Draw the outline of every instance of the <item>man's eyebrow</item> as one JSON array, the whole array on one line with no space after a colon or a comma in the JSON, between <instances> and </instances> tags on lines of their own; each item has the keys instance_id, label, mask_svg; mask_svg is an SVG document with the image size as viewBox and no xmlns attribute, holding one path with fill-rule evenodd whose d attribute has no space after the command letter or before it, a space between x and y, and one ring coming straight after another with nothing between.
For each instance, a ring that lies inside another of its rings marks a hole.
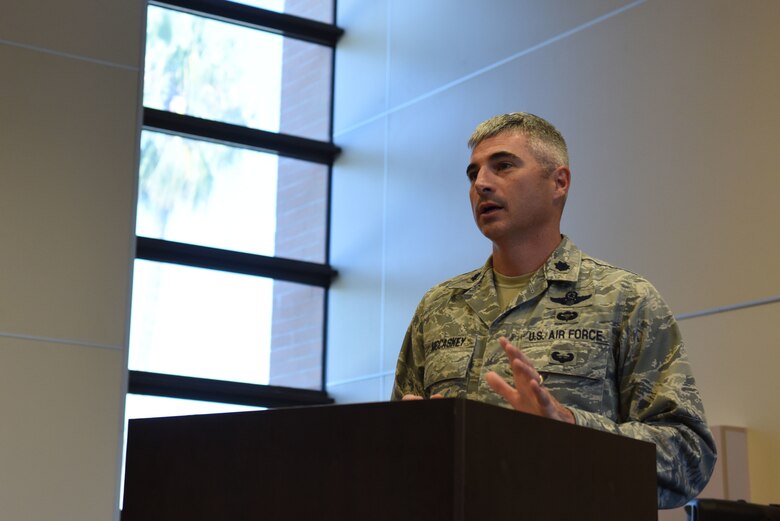
<instances>
[{"instance_id":1,"label":"man's eyebrow","mask_svg":"<svg viewBox=\"0 0 780 521\"><path fill-rule=\"evenodd\" d=\"M522 159L514 153L507 151L498 151L488 156L488 161L491 162L499 161L503 159L509 159L517 161L522 162ZM467 175L471 173L474 169L478 167L476 163L471 163L467 166L466 171Z\"/></svg>"},{"instance_id":2,"label":"man's eyebrow","mask_svg":"<svg viewBox=\"0 0 780 521\"><path fill-rule=\"evenodd\" d=\"M507 151L499 151L490 155L488 158L489 161L495 161L503 159L521 160L521 158L515 154Z\"/></svg>"}]
</instances>

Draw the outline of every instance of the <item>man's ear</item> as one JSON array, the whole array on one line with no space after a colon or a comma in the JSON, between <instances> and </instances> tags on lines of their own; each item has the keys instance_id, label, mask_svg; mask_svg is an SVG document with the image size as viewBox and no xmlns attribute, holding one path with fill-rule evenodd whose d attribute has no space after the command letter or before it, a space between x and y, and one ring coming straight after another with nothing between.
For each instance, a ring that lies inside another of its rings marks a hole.
<instances>
[{"instance_id":1,"label":"man's ear","mask_svg":"<svg viewBox=\"0 0 780 521\"><path fill-rule=\"evenodd\" d=\"M555 183L556 191L560 192L560 195L565 199L569 190L571 182L571 174L569 168L566 166L560 166L552 172L551 177Z\"/></svg>"}]
</instances>

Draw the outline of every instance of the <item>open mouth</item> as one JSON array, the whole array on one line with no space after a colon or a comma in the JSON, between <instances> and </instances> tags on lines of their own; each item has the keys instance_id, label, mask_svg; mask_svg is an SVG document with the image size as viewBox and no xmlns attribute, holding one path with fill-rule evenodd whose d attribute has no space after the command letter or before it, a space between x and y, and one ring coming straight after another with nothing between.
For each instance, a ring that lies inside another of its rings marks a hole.
<instances>
[{"instance_id":1,"label":"open mouth","mask_svg":"<svg viewBox=\"0 0 780 521\"><path fill-rule=\"evenodd\" d=\"M479 204L478 209L478 215L488 215L494 213L502 208L501 206L495 203L491 202L484 202Z\"/></svg>"}]
</instances>

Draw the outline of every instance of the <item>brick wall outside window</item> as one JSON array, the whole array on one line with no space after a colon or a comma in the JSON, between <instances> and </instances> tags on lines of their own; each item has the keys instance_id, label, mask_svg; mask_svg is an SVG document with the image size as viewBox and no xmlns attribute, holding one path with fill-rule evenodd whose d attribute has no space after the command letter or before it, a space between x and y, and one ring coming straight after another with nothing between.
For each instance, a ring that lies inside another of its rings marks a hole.
<instances>
[{"instance_id":1,"label":"brick wall outside window","mask_svg":"<svg viewBox=\"0 0 780 521\"><path fill-rule=\"evenodd\" d=\"M324 295L322 288L275 281L271 347L270 385L317 389L322 387ZM328 170L326 166L280 157L277 200L276 256L316 262L326 262L325 245L327 220ZM280 132L326 141L330 140L331 50L287 38L283 44L282 88ZM300 15L320 19L329 19L320 12L329 3L318 0L287 0L287 10Z\"/></svg>"}]
</instances>

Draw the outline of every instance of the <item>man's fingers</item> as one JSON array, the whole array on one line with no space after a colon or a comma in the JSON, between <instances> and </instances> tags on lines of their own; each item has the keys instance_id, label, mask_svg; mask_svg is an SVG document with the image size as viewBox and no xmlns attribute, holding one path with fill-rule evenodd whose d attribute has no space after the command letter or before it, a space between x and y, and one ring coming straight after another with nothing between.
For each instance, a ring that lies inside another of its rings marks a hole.
<instances>
[{"instance_id":1,"label":"man's fingers","mask_svg":"<svg viewBox=\"0 0 780 521\"><path fill-rule=\"evenodd\" d=\"M518 359L530 367L534 367L531 361L520 349L515 346L504 337L500 337L499 342L501 346L507 355L509 359L510 365L516 359Z\"/></svg>"},{"instance_id":2,"label":"man's fingers","mask_svg":"<svg viewBox=\"0 0 780 521\"><path fill-rule=\"evenodd\" d=\"M508 357L513 376L515 387L511 386L495 372L488 372L485 379L493 391L500 395L516 410L559 420L570 423L575 423L575 419L570 410L559 403L542 384L542 376L537 372L532 363L525 355L505 338L501 336L500 343Z\"/></svg>"},{"instance_id":3,"label":"man's fingers","mask_svg":"<svg viewBox=\"0 0 780 521\"><path fill-rule=\"evenodd\" d=\"M535 395L541 410L541 415L568 423L575 424L575 419L571 410L561 404L552 396L548 390L538 383L535 382L531 385L534 390Z\"/></svg>"},{"instance_id":4,"label":"man's fingers","mask_svg":"<svg viewBox=\"0 0 780 521\"><path fill-rule=\"evenodd\" d=\"M525 363L519 359L515 359L511 364L512 370L516 385L528 385L532 382L537 384L541 384L542 380L541 376L532 366Z\"/></svg>"},{"instance_id":5,"label":"man's fingers","mask_svg":"<svg viewBox=\"0 0 780 521\"><path fill-rule=\"evenodd\" d=\"M422 396L411 394L407 394L402 397L402 400L406 401L417 400L422 400L425 398ZM431 399L438 399L443 398L445 397L441 394L437 393L430 396Z\"/></svg>"},{"instance_id":6,"label":"man's fingers","mask_svg":"<svg viewBox=\"0 0 780 521\"><path fill-rule=\"evenodd\" d=\"M546 416L550 416L556 412L556 408L548 391L541 386L535 379L530 385L539 404Z\"/></svg>"},{"instance_id":7,"label":"man's fingers","mask_svg":"<svg viewBox=\"0 0 780 521\"><path fill-rule=\"evenodd\" d=\"M522 355L521 351L510 342L507 338L503 336L499 338L499 343L509 359L510 363L516 358Z\"/></svg>"},{"instance_id":8,"label":"man's fingers","mask_svg":"<svg viewBox=\"0 0 780 521\"><path fill-rule=\"evenodd\" d=\"M506 383L506 381L496 373L491 371L486 374L486 380L491 389L508 401L511 405L515 402L514 398L516 391L513 387Z\"/></svg>"}]
</instances>

